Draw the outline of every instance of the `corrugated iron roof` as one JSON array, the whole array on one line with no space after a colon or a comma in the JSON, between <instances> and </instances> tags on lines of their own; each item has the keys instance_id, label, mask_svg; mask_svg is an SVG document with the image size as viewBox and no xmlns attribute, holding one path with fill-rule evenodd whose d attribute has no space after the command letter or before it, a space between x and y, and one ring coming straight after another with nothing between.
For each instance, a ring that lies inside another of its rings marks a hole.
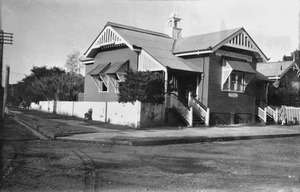
<instances>
[{"instance_id":1,"label":"corrugated iron roof","mask_svg":"<svg viewBox=\"0 0 300 192\"><path fill-rule=\"evenodd\" d=\"M266 81L270 82L271 80L269 78L257 71L256 70L256 75L255 73L256 78L254 78L258 81Z\"/></svg>"},{"instance_id":2,"label":"corrugated iron roof","mask_svg":"<svg viewBox=\"0 0 300 192\"><path fill-rule=\"evenodd\" d=\"M294 63L294 61L281 61L277 62L261 63L257 63L257 71L268 77L274 77L279 76L279 77L288 71L288 70Z\"/></svg>"},{"instance_id":3,"label":"corrugated iron roof","mask_svg":"<svg viewBox=\"0 0 300 192\"><path fill-rule=\"evenodd\" d=\"M113 26L114 29L127 41L132 45L142 48L148 47L153 48L167 50L171 51L173 45L174 39L173 39L168 36L163 36L155 35L147 33L143 33L142 31L130 30L131 28L126 29L124 28L118 28L117 26Z\"/></svg>"},{"instance_id":4,"label":"corrugated iron roof","mask_svg":"<svg viewBox=\"0 0 300 192\"><path fill-rule=\"evenodd\" d=\"M167 35L162 33L128 26L114 23L108 22L106 26L110 26L126 41L135 48L140 48L144 50L160 63L164 66L172 69L189 71L196 72L202 72L202 67L183 59L178 57L173 54L175 53L180 53L203 50L210 50L224 42L229 37L243 28L238 28L200 35L182 38L176 41Z\"/></svg>"},{"instance_id":5,"label":"corrugated iron roof","mask_svg":"<svg viewBox=\"0 0 300 192\"><path fill-rule=\"evenodd\" d=\"M128 30L133 31L144 33L152 35L160 36L169 38L171 37L166 34L150 30L138 28L126 25L124 25L112 22L107 22L106 26L110 26L114 27L121 28Z\"/></svg>"},{"instance_id":6,"label":"corrugated iron roof","mask_svg":"<svg viewBox=\"0 0 300 192\"><path fill-rule=\"evenodd\" d=\"M209 50L213 48L218 45L232 35L238 31L242 29L243 28L235 28L237 29L233 29L216 32L193 36L188 37L177 40L176 45L174 51L175 54L180 53L195 51L204 50Z\"/></svg>"},{"instance_id":7,"label":"corrugated iron roof","mask_svg":"<svg viewBox=\"0 0 300 192\"><path fill-rule=\"evenodd\" d=\"M142 30L138 30L130 28L126 28L125 26L120 27L116 25L111 26L127 41L132 45L142 48L144 50L160 63L166 67L168 67L172 69L189 71L194 72L201 72L202 68L198 67L186 62L182 59L174 55L172 52L174 41L175 40L166 35L165 36L158 34L146 33Z\"/></svg>"}]
</instances>

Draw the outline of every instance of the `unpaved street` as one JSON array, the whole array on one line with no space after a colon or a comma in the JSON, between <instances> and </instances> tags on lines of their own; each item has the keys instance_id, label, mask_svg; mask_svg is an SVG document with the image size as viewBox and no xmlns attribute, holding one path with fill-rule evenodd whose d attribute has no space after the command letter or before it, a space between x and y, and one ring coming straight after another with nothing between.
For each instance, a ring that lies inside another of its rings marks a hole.
<instances>
[{"instance_id":1,"label":"unpaved street","mask_svg":"<svg viewBox=\"0 0 300 192\"><path fill-rule=\"evenodd\" d=\"M3 149L4 169L4 182L1 186L1 191L300 191L300 137L288 138L252 140L247 141L219 142L195 144L139 147L128 146L106 145L89 142L70 142L55 140L41 140L24 127L17 124L10 116L5 123L5 140Z\"/></svg>"}]
</instances>

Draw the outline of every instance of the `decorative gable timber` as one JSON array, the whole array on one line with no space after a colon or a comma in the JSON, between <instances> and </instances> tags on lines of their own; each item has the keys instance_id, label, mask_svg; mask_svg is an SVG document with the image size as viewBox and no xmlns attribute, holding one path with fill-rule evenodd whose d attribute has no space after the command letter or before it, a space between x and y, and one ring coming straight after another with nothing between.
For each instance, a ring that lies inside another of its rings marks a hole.
<instances>
[{"instance_id":1,"label":"decorative gable timber","mask_svg":"<svg viewBox=\"0 0 300 192\"><path fill-rule=\"evenodd\" d=\"M261 57L265 63L269 60L256 44L253 40L245 30L244 28L237 28L239 29L234 29L217 32L184 38L176 46L180 47L176 50L175 55L176 56L182 57L180 56L199 55L204 54L213 53L220 49L223 46L233 47L239 49L243 50L247 50L253 52L256 57Z\"/></svg>"},{"instance_id":2,"label":"decorative gable timber","mask_svg":"<svg viewBox=\"0 0 300 192\"><path fill-rule=\"evenodd\" d=\"M256 44L253 40L243 28L240 29L240 30L232 35L224 41L214 48L214 50L216 50L220 48L222 46L226 46L235 48L240 49L246 50L259 53L260 55L263 59L265 61L269 60Z\"/></svg>"},{"instance_id":3,"label":"decorative gable timber","mask_svg":"<svg viewBox=\"0 0 300 192\"><path fill-rule=\"evenodd\" d=\"M132 50L134 50L132 45L127 41L120 35L110 26L106 26L93 43L89 48L85 54L85 56L89 55L90 52L94 49L95 49L106 46L110 47L123 45L124 44L130 48Z\"/></svg>"},{"instance_id":4,"label":"decorative gable timber","mask_svg":"<svg viewBox=\"0 0 300 192\"><path fill-rule=\"evenodd\" d=\"M235 36L230 40L229 40L227 44L225 44L226 46L237 47L248 50L253 51L258 51L258 49L254 42L251 39L245 32L241 32Z\"/></svg>"},{"instance_id":5,"label":"decorative gable timber","mask_svg":"<svg viewBox=\"0 0 300 192\"><path fill-rule=\"evenodd\" d=\"M295 62L293 66L292 65L292 70L295 71L296 71L297 77L300 77L300 68L299 67Z\"/></svg>"},{"instance_id":6,"label":"decorative gable timber","mask_svg":"<svg viewBox=\"0 0 300 192\"><path fill-rule=\"evenodd\" d=\"M139 60L138 71L166 71L166 68L160 63L145 51L143 50L142 49L139 55Z\"/></svg>"}]
</instances>

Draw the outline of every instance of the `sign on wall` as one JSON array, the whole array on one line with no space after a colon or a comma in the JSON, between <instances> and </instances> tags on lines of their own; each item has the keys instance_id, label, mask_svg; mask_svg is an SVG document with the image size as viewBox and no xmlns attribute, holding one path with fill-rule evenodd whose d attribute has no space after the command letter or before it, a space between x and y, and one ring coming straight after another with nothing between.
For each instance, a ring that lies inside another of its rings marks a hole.
<instances>
[{"instance_id":1,"label":"sign on wall","mask_svg":"<svg viewBox=\"0 0 300 192\"><path fill-rule=\"evenodd\" d=\"M238 98L238 93L234 93L230 92L229 94L228 92L228 97L234 98Z\"/></svg>"},{"instance_id":2,"label":"sign on wall","mask_svg":"<svg viewBox=\"0 0 300 192\"><path fill-rule=\"evenodd\" d=\"M214 53L218 56L225 56L235 58L242 59L248 61L248 62L252 62L252 57L247 55L236 53L222 50L218 50Z\"/></svg>"}]
</instances>

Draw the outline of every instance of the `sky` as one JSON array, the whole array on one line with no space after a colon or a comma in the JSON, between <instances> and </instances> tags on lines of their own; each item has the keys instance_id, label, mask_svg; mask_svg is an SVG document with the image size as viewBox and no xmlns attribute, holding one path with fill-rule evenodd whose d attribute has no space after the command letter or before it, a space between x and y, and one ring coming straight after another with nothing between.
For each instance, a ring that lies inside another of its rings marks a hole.
<instances>
[{"instance_id":1,"label":"sky","mask_svg":"<svg viewBox=\"0 0 300 192\"><path fill-rule=\"evenodd\" d=\"M65 67L67 55L77 51L83 54L92 43L108 21L160 32L165 32L167 19L175 10L182 19L180 25L182 29L182 36L184 37L234 28L243 27L270 60L275 61L282 60L283 55L289 55L299 47L299 10L300 0L180 0L60 0L0 0L1 10L0 14L2 31L13 33L13 45L4 45L3 72L6 65L10 65L10 84L20 81L28 75L33 66Z\"/></svg>"}]
</instances>

